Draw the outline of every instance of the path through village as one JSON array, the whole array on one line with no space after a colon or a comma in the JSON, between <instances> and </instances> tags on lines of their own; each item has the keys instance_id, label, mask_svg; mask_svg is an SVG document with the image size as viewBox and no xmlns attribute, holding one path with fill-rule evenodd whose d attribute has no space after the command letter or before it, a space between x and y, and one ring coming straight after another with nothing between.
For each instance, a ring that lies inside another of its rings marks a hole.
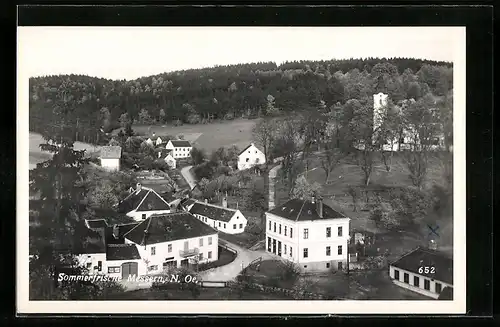
<instances>
[{"instance_id":1,"label":"path through village","mask_svg":"<svg viewBox=\"0 0 500 327\"><path fill-rule=\"evenodd\" d=\"M193 166L188 166L184 167L181 169L181 173L184 178L190 187L191 191L196 185L196 182L194 177L191 173L190 170Z\"/></svg>"}]
</instances>

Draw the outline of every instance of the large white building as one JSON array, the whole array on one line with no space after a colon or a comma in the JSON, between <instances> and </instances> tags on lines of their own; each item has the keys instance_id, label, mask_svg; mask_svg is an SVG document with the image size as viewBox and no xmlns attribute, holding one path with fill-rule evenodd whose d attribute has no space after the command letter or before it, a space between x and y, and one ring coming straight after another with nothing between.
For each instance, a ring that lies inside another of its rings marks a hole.
<instances>
[{"instance_id":1,"label":"large white building","mask_svg":"<svg viewBox=\"0 0 500 327\"><path fill-rule=\"evenodd\" d=\"M238 157L238 162L237 164L238 170L244 170L252 167L256 165L266 164L266 159L265 154L252 143L251 144L241 151Z\"/></svg>"},{"instance_id":2,"label":"large white building","mask_svg":"<svg viewBox=\"0 0 500 327\"><path fill-rule=\"evenodd\" d=\"M229 234L237 234L242 233L245 229L247 224L247 220L240 210L227 207L227 201L224 197L222 206L219 206L212 204L195 201L185 205L187 210L202 222L210 226L219 231Z\"/></svg>"},{"instance_id":3,"label":"large white building","mask_svg":"<svg viewBox=\"0 0 500 327\"><path fill-rule=\"evenodd\" d=\"M100 149L100 156L99 156L101 167L109 171L120 171L120 164L121 154L122 150L120 146L102 146Z\"/></svg>"},{"instance_id":4,"label":"large white building","mask_svg":"<svg viewBox=\"0 0 500 327\"><path fill-rule=\"evenodd\" d=\"M131 275L141 276L161 273L169 267L191 266L196 264L211 262L218 259L218 238L217 231L202 223L187 212L175 213L154 215L141 222L122 225L108 226L104 220L94 220L86 221L89 235L86 235L92 240L77 250L77 259L79 264L89 269L90 274L98 274L127 279Z\"/></svg>"},{"instance_id":5,"label":"large white building","mask_svg":"<svg viewBox=\"0 0 500 327\"><path fill-rule=\"evenodd\" d=\"M190 142L186 140L169 140L165 147L168 150L172 150L173 156L175 159L184 158L189 158L191 154L192 146Z\"/></svg>"},{"instance_id":6,"label":"large white building","mask_svg":"<svg viewBox=\"0 0 500 327\"><path fill-rule=\"evenodd\" d=\"M397 260L389 265L389 275L395 284L406 289L422 294L431 298L438 299L441 293L446 287L451 290L453 289L453 260L442 252L434 250L419 247L407 253Z\"/></svg>"},{"instance_id":7,"label":"large white building","mask_svg":"<svg viewBox=\"0 0 500 327\"><path fill-rule=\"evenodd\" d=\"M137 221L144 220L154 214L162 214L171 212L171 208L168 202L155 191L153 189L145 187L138 183L135 190L131 190L130 194L118 204L118 212L126 215Z\"/></svg>"},{"instance_id":8,"label":"large white building","mask_svg":"<svg viewBox=\"0 0 500 327\"><path fill-rule=\"evenodd\" d=\"M350 219L326 205L320 200L316 201L313 197L311 200L292 199L266 213L266 246L267 252L273 253L298 264L303 271L341 270L346 268L348 251L349 227Z\"/></svg>"}]
</instances>

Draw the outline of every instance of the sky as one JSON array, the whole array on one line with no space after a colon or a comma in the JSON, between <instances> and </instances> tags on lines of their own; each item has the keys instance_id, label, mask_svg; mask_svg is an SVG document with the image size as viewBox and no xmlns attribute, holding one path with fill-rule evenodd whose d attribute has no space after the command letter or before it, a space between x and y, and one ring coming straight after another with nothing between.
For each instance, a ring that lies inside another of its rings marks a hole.
<instances>
[{"instance_id":1,"label":"sky","mask_svg":"<svg viewBox=\"0 0 500 327\"><path fill-rule=\"evenodd\" d=\"M81 74L112 79L130 79L172 71L242 63L272 61L279 63L296 60L324 60L375 57L406 57L444 61L453 61L457 37L460 37L460 28L445 27L229 27L18 27L18 65L22 64L23 71L31 77L38 76L64 74Z\"/></svg>"}]
</instances>

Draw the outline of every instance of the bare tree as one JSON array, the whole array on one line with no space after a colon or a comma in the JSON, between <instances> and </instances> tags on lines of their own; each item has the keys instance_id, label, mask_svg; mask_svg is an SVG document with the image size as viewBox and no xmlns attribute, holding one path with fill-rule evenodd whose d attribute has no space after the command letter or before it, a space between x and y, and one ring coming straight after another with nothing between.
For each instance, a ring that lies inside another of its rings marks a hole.
<instances>
[{"instance_id":1,"label":"bare tree","mask_svg":"<svg viewBox=\"0 0 500 327\"><path fill-rule=\"evenodd\" d=\"M344 158L349 154L344 149L337 147L338 143L336 138L328 138L328 140L324 145L324 150L320 156L321 160L321 166L325 173L325 183L329 183L328 182L330 175L335 168L339 166L343 158Z\"/></svg>"},{"instance_id":2,"label":"bare tree","mask_svg":"<svg viewBox=\"0 0 500 327\"><path fill-rule=\"evenodd\" d=\"M269 161L270 150L273 144L275 138L276 128L276 124L274 119L268 118L264 118L257 123L254 127L252 131L253 137L257 144L261 146L267 161Z\"/></svg>"}]
</instances>

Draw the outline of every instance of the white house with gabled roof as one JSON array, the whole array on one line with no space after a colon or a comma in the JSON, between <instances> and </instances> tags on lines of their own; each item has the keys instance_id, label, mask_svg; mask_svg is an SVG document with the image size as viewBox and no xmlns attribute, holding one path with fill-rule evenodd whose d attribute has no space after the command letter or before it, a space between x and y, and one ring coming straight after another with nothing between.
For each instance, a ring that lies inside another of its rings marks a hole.
<instances>
[{"instance_id":1,"label":"white house with gabled roof","mask_svg":"<svg viewBox=\"0 0 500 327\"><path fill-rule=\"evenodd\" d=\"M316 201L313 196L312 200L298 199L292 199L266 213L266 251L280 256L299 265L303 272L314 271L342 270L347 267L347 262L350 219L341 213L324 204L321 199Z\"/></svg>"},{"instance_id":2,"label":"white house with gabled roof","mask_svg":"<svg viewBox=\"0 0 500 327\"><path fill-rule=\"evenodd\" d=\"M192 146L190 142L186 140L169 140L165 147L165 149L170 150L172 150L172 154L174 158L174 159L185 158L189 158L191 155Z\"/></svg>"},{"instance_id":3,"label":"white house with gabled roof","mask_svg":"<svg viewBox=\"0 0 500 327\"><path fill-rule=\"evenodd\" d=\"M162 214L171 212L171 207L167 201L155 191L153 189L145 187L138 183L135 190L134 190L123 200L118 205L118 212L125 214L137 221L144 220L154 214Z\"/></svg>"},{"instance_id":4,"label":"white house with gabled roof","mask_svg":"<svg viewBox=\"0 0 500 327\"><path fill-rule=\"evenodd\" d=\"M247 219L238 209L228 208L226 198L224 198L222 202L222 206L206 203L208 202L191 201L190 203L185 205L186 210L192 214L201 221L219 231L229 234L238 234L244 232L247 225ZM187 200L183 203L189 202Z\"/></svg>"},{"instance_id":5,"label":"white house with gabled roof","mask_svg":"<svg viewBox=\"0 0 500 327\"><path fill-rule=\"evenodd\" d=\"M121 146L102 146L100 149L100 154L99 158L101 167L109 171L120 171L120 162L122 151Z\"/></svg>"},{"instance_id":6,"label":"white house with gabled roof","mask_svg":"<svg viewBox=\"0 0 500 327\"><path fill-rule=\"evenodd\" d=\"M238 156L238 162L237 164L238 170L243 170L248 169L254 166L264 164L266 163L266 158L264 153L256 147L254 143L252 143L241 151Z\"/></svg>"}]
</instances>

